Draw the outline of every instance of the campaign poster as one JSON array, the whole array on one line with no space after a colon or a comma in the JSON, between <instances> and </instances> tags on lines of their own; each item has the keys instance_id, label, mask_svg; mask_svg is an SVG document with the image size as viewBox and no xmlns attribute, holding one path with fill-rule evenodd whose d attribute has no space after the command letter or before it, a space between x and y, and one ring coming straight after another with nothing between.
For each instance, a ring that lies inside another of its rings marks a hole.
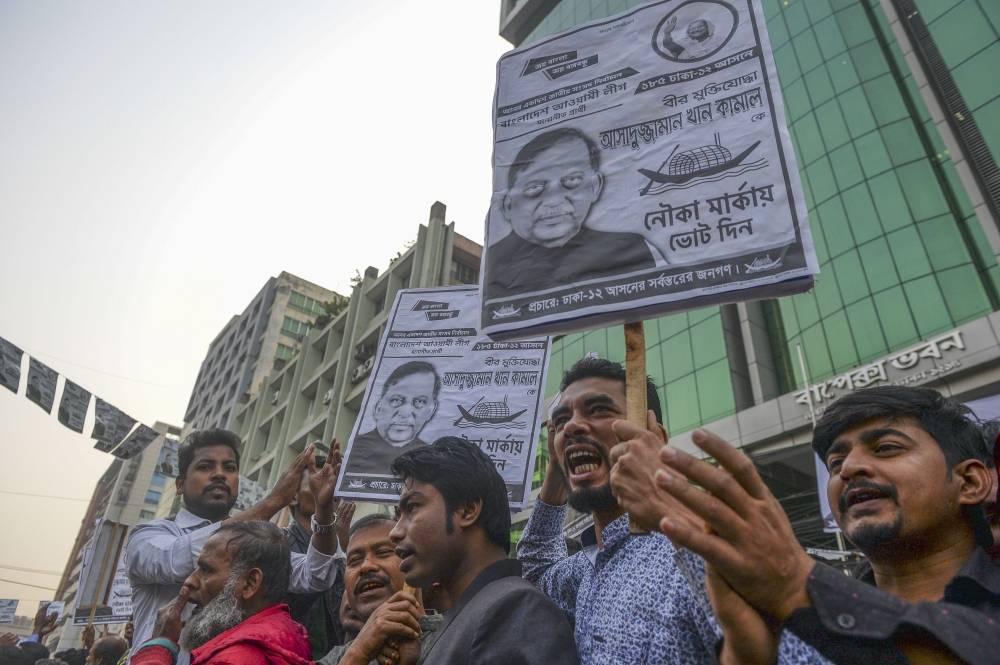
<instances>
[{"instance_id":1,"label":"campaign poster","mask_svg":"<svg viewBox=\"0 0 1000 665\"><path fill-rule=\"evenodd\" d=\"M95 421L91 436L96 442L94 448L104 452L109 452L115 448L132 429L136 421L116 407L96 396L95 401Z\"/></svg>"},{"instance_id":2,"label":"campaign poster","mask_svg":"<svg viewBox=\"0 0 1000 665\"><path fill-rule=\"evenodd\" d=\"M44 610L45 615L48 617L52 615L56 615L56 623L62 618L64 611L64 601L39 601L39 610Z\"/></svg>"},{"instance_id":3,"label":"campaign poster","mask_svg":"<svg viewBox=\"0 0 1000 665\"><path fill-rule=\"evenodd\" d=\"M79 589L73 615L73 625L125 623L131 615L131 590L126 573L125 556L125 545L128 533L127 525L99 519L90 542L85 550L79 581ZM128 605L122 600L127 597Z\"/></svg>"},{"instance_id":4,"label":"campaign poster","mask_svg":"<svg viewBox=\"0 0 1000 665\"><path fill-rule=\"evenodd\" d=\"M151 442L155 440L159 433L144 424L140 424L136 429L123 440L121 444L112 451L113 455L122 459L130 459L144 450Z\"/></svg>"},{"instance_id":5,"label":"campaign poster","mask_svg":"<svg viewBox=\"0 0 1000 665\"><path fill-rule=\"evenodd\" d=\"M550 353L548 337L536 337L513 342L497 342L481 334L479 328L480 292L474 287L399 290L386 323L359 413L346 449L337 487L337 496L363 500L396 502L402 487L389 468L396 457L448 435L467 439L487 454L506 483L511 508L522 508L529 498L542 409L546 370Z\"/></svg>"},{"instance_id":6,"label":"campaign poster","mask_svg":"<svg viewBox=\"0 0 1000 665\"><path fill-rule=\"evenodd\" d=\"M818 270L776 72L759 0L663 0L583 25L503 55L498 63L493 115L494 129L493 188L481 274L483 332L502 339L540 332L567 332L618 322L638 320L693 307L795 293L809 289Z\"/></svg>"},{"instance_id":7,"label":"campaign poster","mask_svg":"<svg viewBox=\"0 0 1000 665\"><path fill-rule=\"evenodd\" d=\"M164 442L161 448L156 467L156 472L168 477L176 478L179 474L179 455L180 441L175 439L165 438Z\"/></svg>"},{"instance_id":8,"label":"campaign poster","mask_svg":"<svg viewBox=\"0 0 1000 665\"><path fill-rule=\"evenodd\" d=\"M58 377L58 373L40 361L32 357L29 361L28 383L25 396L31 401L35 403L47 413L51 413L53 405Z\"/></svg>"},{"instance_id":9,"label":"campaign poster","mask_svg":"<svg viewBox=\"0 0 1000 665\"><path fill-rule=\"evenodd\" d=\"M91 399L91 393L72 381L66 379L57 413L58 421L68 428L79 433L83 432L84 424Z\"/></svg>"},{"instance_id":10,"label":"campaign poster","mask_svg":"<svg viewBox=\"0 0 1000 665\"><path fill-rule=\"evenodd\" d=\"M10 624L14 623L15 615L18 606L19 600L15 599L0 599L0 624Z\"/></svg>"},{"instance_id":11,"label":"campaign poster","mask_svg":"<svg viewBox=\"0 0 1000 665\"><path fill-rule=\"evenodd\" d=\"M0 337L0 384L12 392L17 393L20 381L21 369L21 363L23 352L19 347Z\"/></svg>"}]
</instances>

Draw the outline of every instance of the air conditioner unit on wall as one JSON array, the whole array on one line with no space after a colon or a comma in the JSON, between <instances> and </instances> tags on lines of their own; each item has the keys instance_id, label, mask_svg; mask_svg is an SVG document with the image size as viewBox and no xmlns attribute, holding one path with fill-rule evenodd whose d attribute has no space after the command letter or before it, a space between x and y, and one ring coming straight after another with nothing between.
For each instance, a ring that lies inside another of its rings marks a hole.
<instances>
[{"instance_id":1,"label":"air conditioner unit on wall","mask_svg":"<svg viewBox=\"0 0 1000 665\"><path fill-rule=\"evenodd\" d=\"M322 399L322 404L327 405L331 403L333 399L334 390L331 388L325 392Z\"/></svg>"}]
</instances>

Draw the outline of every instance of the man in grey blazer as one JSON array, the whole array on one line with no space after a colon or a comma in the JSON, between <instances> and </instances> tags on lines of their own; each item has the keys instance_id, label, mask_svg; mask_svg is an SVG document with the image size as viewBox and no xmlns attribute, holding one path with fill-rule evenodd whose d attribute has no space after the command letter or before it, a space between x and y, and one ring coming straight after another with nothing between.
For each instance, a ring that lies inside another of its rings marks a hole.
<instances>
[{"instance_id":1,"label":"man in grey blazer","mask_svg":"<svg viewBox=\"0 0 1000 665\"><path fill-rule=\"evenodd\" d=\"M506 487L491 459L472 443L456 437L442 437L429 446L407 452L395 460L391 471L405 483L399 505L400 518L390 535L401 561L400 568L408 585L423 589L438 581L453 603L438 630L423 643L419 663L429 665L459 664L560 665L579 665L571 627L563 613L542 593L521 578L520 563L507 557L510 547L510 512Z\"/></svg>"}]
</instances>

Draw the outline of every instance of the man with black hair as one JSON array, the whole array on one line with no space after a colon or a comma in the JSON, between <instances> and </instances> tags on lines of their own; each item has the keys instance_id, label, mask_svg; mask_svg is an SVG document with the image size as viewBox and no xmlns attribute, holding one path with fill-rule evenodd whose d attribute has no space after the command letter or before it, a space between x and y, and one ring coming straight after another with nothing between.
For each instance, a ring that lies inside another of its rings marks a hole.
<instances>
[{"instance_id":1,"label":"man with black hair","mask_svg":"<svg viewBox=\"0 0 1000 665\"><path fill-rule=\"evenodd\" d=\"M592 209L601 196L606 180L600 169L600 152L594 141L578 129L566 127L544 132L532 138L518 152L508 171L508 188L500 205L502 215L512 227L512 232L489 247L487 253L487 279L484 292L487 299L520 294L594 278L653 267L656 261L642 236L631 233L601 231L585 226Z\"/></svg>"},{"instance_id":2,"label":"man with black hair","mask_svg":"<svg viewBox=\"0 0 1000 665\"><path fill-rule=\"evenodd\" d=\"M96 640L87 655L86 663L89 665L116 665L128 651L129 645L127 641L122 637L115 635L108 635Z\"/></svg>"},{"instance_id":3,"label":"man with black hair","mask_svg":"<svg viewBox=\"0 0 1000 665\"><path fill-rule=\"evenodd\" d=\"M372 430L358 435L354 441L346 474L386 474L393 460L400 454L427 445L419 436L425 426L433 417L437 410L441 382L435 367L427 361L409 361L394 369L384 383L379 397L371 413L376 425Z\"/></svg>"},{"instance_id":4,"label":"man with black hair","mask_svg":"<svg viewBox=\"0 0 1000 665\"><path fill-rule=\"evenodd\" d=\"M983 550L992 539L981 507L993 485L992 459L967 408L928 388L885 386L862 390L839 399L828 407L814 430L813 447L830 471L827 493L835 519L847 538L865 554L874 569L866 580L854 580L825 565L814 562L798 544L786 515L747 456L708 432L696 429L691 440L720 464L716 467L677 450L663 449L656 483L705 520L709 530L680 523L665 514L659 528L676 542L703 555L713 569L711 596L716 607L740 608L744 624L795 633L835 663L944 663L995 664L1000 640L1000 568Z\"/></svg>"},{"instance_id":5,"label":"man with black hair","mask_svg":"<svg viewBox=\"0 0 1000 665\"><path fill-rule=\"evenodd\" d=\"M704 565L698 557L679 548L660 533L632 534L624 502L633 508L631 517L647 529L656 523L641 509L650 504L660 505L670 497L653 483L652 468L666 442L659 399L652 378L646 381L648 411L645 429L626 422L625 370L619 363L589 356L575 363L564 375L550 416L549 445L550 462L534 508L517 549L526 577L555 601L573 622L581 664L614 663L624 665L663 663L708 664L716 660L717 625L703 593ZM575 509L592 515L593 527L582 534L586 548L570 557L562 534L567 502ZM639 470L629 487L617 485L612 447L628 440L632 455L626 461ZM798 641L784 644L780 663L815 662L801 655L808 650ZM694 518L675 501L673 515L679 519ZM739 645L756 648L756 641L749 640Z\"/></svg>"},{"instance_id":6,"label":"man with black hair","mask_svg":"<svg viewBox=\"0 0 1000 665\"><path fill-rule=\"evenodd\" d=\"M569 624L558 608L532 585L521 579L519 562L506 558L510 545L510 511L506 487L490 458L471 442L455 437L442 437L432 445L404 454L393 463L392 472L403 481L399 520L390 533L406 583L421 589L438 581L454 604L445 612L443 624L425 643L420 661L426 665L504 663L559 665L578 663ZM420 630L406 619L409 639L416 639Z\"/></svg>"},{"instance_id":7,"label":"man with black hair","mask_svg":"<svg viewBox=\"0 0 1000 665\"><path fill-rule=\"evenodd\" d=\"M292 572L289 547L283 533L273 524L261 520L226 523L207 541L198 557L196 569L187 577L177 597L159 611L152 639L138 645L132 658L133 665L170 665L180 646L191 653L191 665L309 665L310 650L305 629L291 618L284 602ZM185 625L181 621L182 613L189 602L200 608Z\"/></svg>"},{"instance_id":8,"label":"man with black hair","mask_svg":"<svg viewBox=\"0 0 1000 665\"><path fill-rule=\"evenodd\" d=\"M388 658L393 662L407 662L419 656L420 646L441 624L441 615L426 613L413 595L403 590L404 579L399 567L400 561L389 535L396 522L395 518L382 514L372 514L362 518L352 525L346 552L345 597L352 612L362 623L355 635L345 644L334 648L319 661L319 665L366 665L383 662ZM420 641L411 639L412 631L420 632Z\"/></svg>"},{"instance_id":9,"label":"man with black hair","mask_svg":"<svg viewBox=\"0 0 1000 665\"><path fill-rule=\"evenodd\" d=\"M338 546L334 529L333 487L339 470L339 460L316 470L311 444L295 458L266 497L253 507L233 517L228 515L236 501L239 478L240 439L225 429L196 431L187 438L179 453L179 475L176 480L177 491L183 498L184 506L174 519L160 519L139 525L133 530L127 545L127 566L132 589L132 596L135 643L142 643L151 636L156 612L177 596L183 582L195 569L196 562L206 542L222 525L223 521L234 522L268 520L292 501L304 472L308 474L311 491L316 498L316 512L313 518L313 534L306 554L291 554L291 579L289 588L294 591L322 591L331 587L340 572L333 559L343 555ZM178 657L178 665L186 665L188 654L183 650Z\"/></svg>"}]
</instances>

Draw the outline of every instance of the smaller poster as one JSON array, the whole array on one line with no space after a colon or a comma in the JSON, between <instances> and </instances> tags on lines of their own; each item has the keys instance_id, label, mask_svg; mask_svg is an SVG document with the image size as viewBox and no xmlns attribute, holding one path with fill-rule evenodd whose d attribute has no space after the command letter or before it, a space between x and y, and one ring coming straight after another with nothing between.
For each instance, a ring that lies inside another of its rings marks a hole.
<instances>
[{"instance_id":1,"label":"smaller poster","mask_svg":"<svg viewBox=\"0 0 1000 665\"><path fill-rule=\"evenodd\" d=\"M234 510L238 512L249 508L256 504L267 496L268 491L265 487L253 480L241 475L239 478L239 488Z\"/></svg>"},{"instance_id":2,"label":"smaller poster","mask_svg":"<svg viewBox=\"0 0 1000 665\"><path fill-rule=\"evenodd\" d=\"M54 402L58 373L43 363L32 357L29 361L28 383L26 393L26 398L35 403L47 413L51 413Z\"/></svg>"},{"instance_id":3,"label":"smaller poster","mask_svg":"<svg viewBox=\"0 0 1000 665\"><path fill-rule=\"evenodd\" d=\"M19 347L0 337L0 384L15 393L18 391L20 381L21 369L21 363L23 352Z\"/></svg>"},{"instance_id":4,"label":"smaller poster","mask_svg":"<svg viewBox=\"0 0 1000 665\"><path fill-rule=\"evenodd\" d=\"M118 447L113 450L112 454L122 459L130 459L144 450L160 433L141 423Z\"/></svg>"},{"instance_id":5,"label":"smaller poster","mask_svg":"<svg viewBox=\"0 0 1000 665\"><path fill-rule=\"evenodd\" d=\"M179 474L179 453L180 441L174 439L166 438L161 448L156 468L156 472L168 477L177 477Z\"/></svg>"},{"instance_id":6,"label":"smaller poster","mask_svg":"<svg viewBox=\"0 0 1000 665\"><path fill-rule=\"evenodd\" d=\"M56 623L62 618L64 611L64 601L39 601L39 610L44 610L46 616L56 615Z\"/></svg>"},{"instance_id":7,"label":"smaller poster","mask_svg":"<svg viewBox=\"0 0 1000 665\"><path fill-rule=\"evenodd\" d=\"M126 622L133 612L131 600L132 590L127 571L127 550L123 547L118 561L109 596L108 604L111 609L111 615L115 617L126 617Z\"/></svg>"},{"instance_id":8,"label":"smaller poster","mask_svg":"<svg viewBox=\"0 0 1000 665\"><path fill-rule=\"evenodd\" d=\"M10 624L14 623L14 618L19 601L16 599L0 599L0 624Z\"/></svg>"},{"instance_id":9,"label":"smaller poster","mask_svg":"<svg viewBox=\"0 0 1000 665\"><path fill-rule=\"evenodd\" d=\"M64 386L57 414L59 421L68 428L79 433L83 432L84 425L91 398L91 393L72 381L65 379Z\"/></svg>"},{"instance_id":10,"label":"smaller poster","mask_svg":"<svg viewBox=\"0 0 1000 665\"><path fill-rule=\"evenodd\" d=\"M479 290L474 287L399 290L378 348L362 405L346 450L336 495L360 500L397 502L401 485L391 472L391 463L402 453L428 445L444 435L465 438L489 456L507 485L511 508L522 508L530 496L549 350L549 338L537 337L511 342L497 342L479 333Z\"/></svg>"},{"instance_id":11,"label":"smaller poster","mask_svg":"<svg viewBox=\"0 0 1000 665\"><path fill-rule=\"evenodd\" d=\"M95 422L91 437L97 440L94 447L103 452L109 452L114 449L131 430L136 421L113 405L97 397L95 401Z\"/></svg>"}]
</instances>

